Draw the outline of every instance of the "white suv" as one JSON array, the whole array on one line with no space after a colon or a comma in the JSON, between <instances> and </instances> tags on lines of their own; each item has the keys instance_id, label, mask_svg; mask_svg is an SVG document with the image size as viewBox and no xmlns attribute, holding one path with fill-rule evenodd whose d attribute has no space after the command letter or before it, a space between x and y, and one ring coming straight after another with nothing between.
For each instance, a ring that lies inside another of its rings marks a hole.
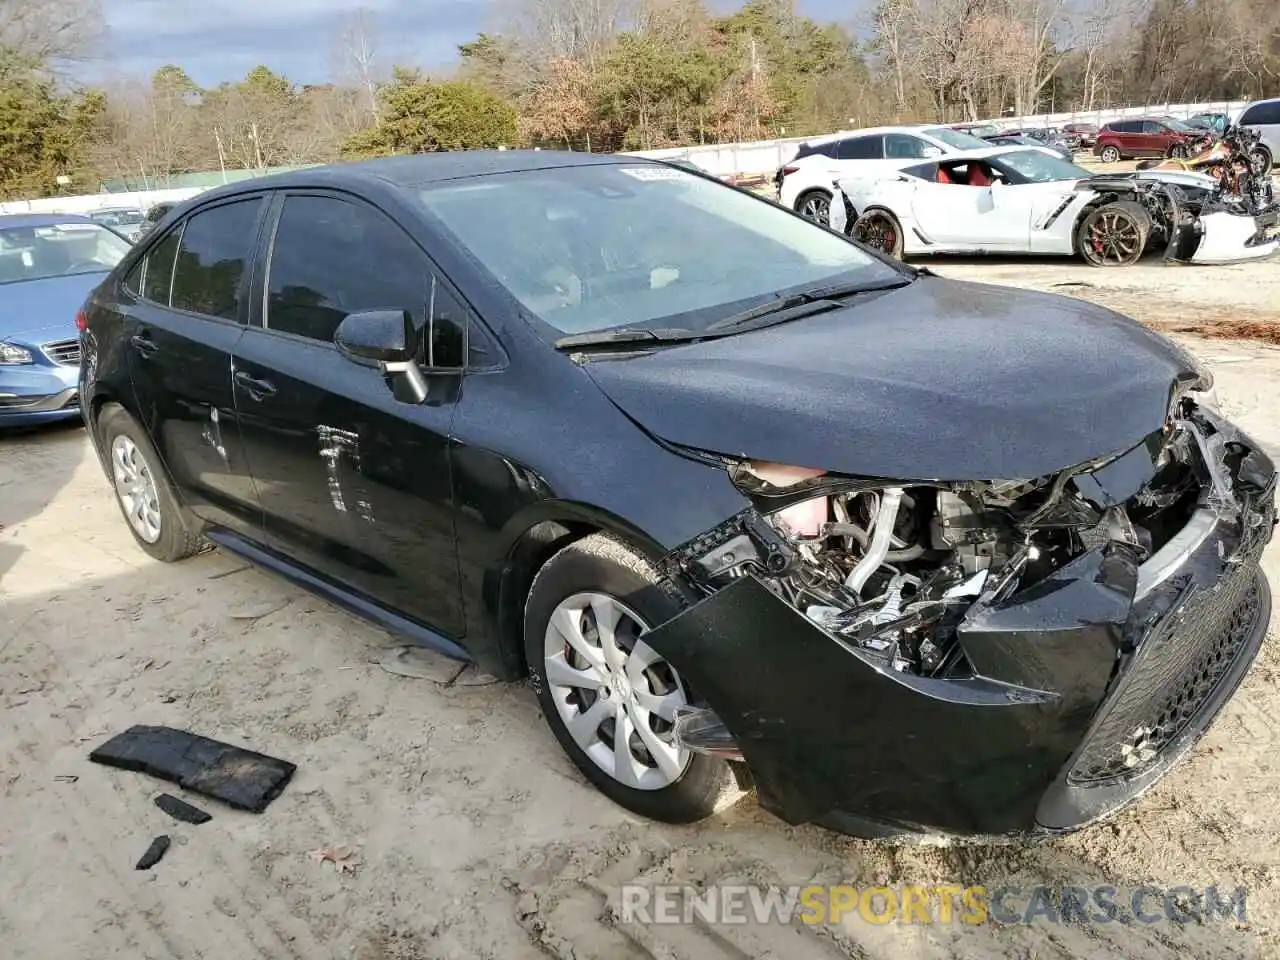
<instances>
[{"instance_id":1,"label":"white suv","mask_svg":"<svg viewBox=\"0 0 1280 960\"><path fill-rule=\"evenodd\" d=\"M1262 171L1268 171L1280 153L1280 97L1251 103L1241 114L1237 122L1239 126L1248 128L1257 132L1261 138L1252 158L1255 169Z\"/></svg>"},{"instance_id":2,"label":"white suv","mask_svg":"<svg viewBox=\"0 0 1280 960\"><path fill-rule=\"evenodd\" d=\"M802 144L795 158L779 169L775 175L778 202L824 224L828 222L833 180L858 176L862 171L873 175L943 155L967 150L988 148L991 144L970 134L940 125L912 125L873 128L834 135Z\"/></svg>"}]
</instances>

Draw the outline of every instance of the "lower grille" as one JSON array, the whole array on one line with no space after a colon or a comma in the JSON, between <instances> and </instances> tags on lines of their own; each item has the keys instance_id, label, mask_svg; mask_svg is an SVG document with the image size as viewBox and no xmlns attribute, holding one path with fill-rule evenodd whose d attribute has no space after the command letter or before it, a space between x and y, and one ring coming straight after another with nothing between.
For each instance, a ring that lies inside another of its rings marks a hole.
<instances>
[{"instance_id":1,"label":"lower grille","mask_svg":"<svg viewBox=\"0 0 1280 960\"><path fill-rule=\"evenodd\" d=\"M51 342L44 344L41 349L52 360L57 363L70 366L79 366L81 362L81 345L79 339L72 339Z\"/></svg>"},{"instance_id":2,"label":"lower grille","mask_svg":"<svg viewBox=\"0 0 1280 960\"><path fill-rule=\"evenodd\" d=\"M1140 645L1067 779L1078 784L1108 781L1139 775L1156 763L1166 748L1194 721L1252 635L1260 617L1267 615L1262 608L1257 556L1242 557L1217 584L1191 593L1152 629Z\"/></svg>"}]
</instances>

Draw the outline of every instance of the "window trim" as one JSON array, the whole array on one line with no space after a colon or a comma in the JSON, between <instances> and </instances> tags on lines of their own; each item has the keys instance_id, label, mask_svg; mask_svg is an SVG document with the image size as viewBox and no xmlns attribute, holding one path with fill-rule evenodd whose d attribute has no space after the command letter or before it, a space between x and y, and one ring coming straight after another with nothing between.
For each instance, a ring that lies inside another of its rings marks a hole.
<instances>
[{"instance_id":1,"label":"window trim","mask_svg":"<svg viewBox=\"0 0 1280 960\"><path fill-rule=\"evenodd\" d=\"M259 333L337 351L333 341L323 341L270 327L268 305L272 262L279 227L286 203L290 197L320 197L363 207L389 220L424 258L432 274L431 297L428 309L434 309L435 291L439 283L458 302L467 317L464 341L468 348L463 371L466 375L504 370L510 364L507 351L471 302L398 218L376 203L354 192L332 187L298 187L277 188L271 192L269 210L270 221L261 252L261 289L256 299L257 317L251 314L249 327ZM472 364L469 349L475 337L474 328L480 328L480 338L490 348L495 361L481 366Z\"/></svg>"}]
</instances>

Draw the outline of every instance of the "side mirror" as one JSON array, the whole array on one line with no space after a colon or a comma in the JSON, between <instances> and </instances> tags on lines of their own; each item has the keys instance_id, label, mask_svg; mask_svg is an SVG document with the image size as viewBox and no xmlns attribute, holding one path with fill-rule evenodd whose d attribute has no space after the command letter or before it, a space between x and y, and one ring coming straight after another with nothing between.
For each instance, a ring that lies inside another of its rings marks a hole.
<instances>
[{"instance_id":1,"label":"side mirror","mask_svg":"<svg viewBox=\"0 0 1280 960\"><path fill-rule=\"evenodd\" d=\"M410 316L407 312L394 310L379 310L351 313L340 324L334 334L334 342L340 352L352 359L388 363L401 363L413 359L413 328Z\"/></svg>"},{"instance_id":2,"label":"side mirror","mask_svg":"<svg viewBox=\"0 0 1280 960\"><path fill-rule=\"evenodd\" d=\"M410 314L402 310L377 310L349 314L339 325L334 335L334 342L340 352L355 362L376 362L384 375L396 376L394 387L397 399L420 404L426 400L430 387L414 357L415 334Z\"/></svg>"},{"instance_id":3,"label":"side mirror","mask_svg":"<svg viewBox=\"0 0 1280 960\"><path fill-rule=\"evenodd\" d=\"M922 156L926 159L935 159L943 156L943 151L939 148L932 146L926 146L922 152Z\"/></svg>"}]
</instances>

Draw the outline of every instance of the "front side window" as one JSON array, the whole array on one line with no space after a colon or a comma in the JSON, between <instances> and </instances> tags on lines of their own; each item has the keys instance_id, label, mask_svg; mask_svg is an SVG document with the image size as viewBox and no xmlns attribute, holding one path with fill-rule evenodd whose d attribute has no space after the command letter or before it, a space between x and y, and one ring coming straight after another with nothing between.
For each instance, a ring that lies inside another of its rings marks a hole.
<instances>
[{"instance_id":1,"label":"front side window","mask_svg":"<svg viewBox=\"0 0 1280 960\"><path fill-rule=\"evenodd\" d=\"M256 228L262 202L261 197L225 204L198 212L187 219L176 254L170 303L173 308L221 319L240 320L246 288L246 279L256 238Z\"/></svg>"},{"instance_id":2,"label":"front side window","mask_svg":"<svg viewBox=\"0 0 1280 960\"><path fill-rule=\"evenodd\" d=\"M923 158L928 144L916 137L900 134L887 134L884 138L884 153L887 158ZM984 147L988 145L984 143L980 143Z\"/></svg>"},{"instance_id":3,"label":"front side window","mask_svg":"<svg viewBox=\"0 0 1280 960\"><path fill-rule=\"evenodd\" d=\"M1238 121L1242 125L1280 125L1280 100L1255 104L1247 109Z\"/></svg>"},{"instance_id":4,"label":"front side window","mask_svg":"<svg viewBox=\"0 0 1280 960\"><path fill-rule=\"evenodd\" d=\"M425 185L416 192L422 206L443 233L449 234L532 315L561 333L574 334L632 325L673 326L695 330L796 288L828 283L877 284L899 279L902 274L845 239L782 208L705 178L658 165L609 163L484 176Z\"/></svg>"},{"instance_id":5,"label":"front side window","mask_svg":"<svg viewBox=\"0 0 1280 960\"><path fill-rule=\"evenodd\" d=\"M14 226L0 229L0 284L39 280L85 273L105 273L115 266L131 249L130 244L118 235L94 223L70 221L36 226Z\"/></svg>"},{"instance_id":6,"label":"front side window","mask_svg":"<svg viewBox=\"0 0 1280 960\"><path fill-rule=\"evenodd\" d=\"M408 311L419 336L418 357L421 362L453 367L462 365L460 332L467 326L463 308L437 276L429 259L400 227L383 214L367 206L331 197L302 195L287 197L275 234L268 271L266 328L331 344L339 324L351 313L381 310ZM435 343L426 342L427 317L434 318Z\"/></svg>"}]
</instances>

